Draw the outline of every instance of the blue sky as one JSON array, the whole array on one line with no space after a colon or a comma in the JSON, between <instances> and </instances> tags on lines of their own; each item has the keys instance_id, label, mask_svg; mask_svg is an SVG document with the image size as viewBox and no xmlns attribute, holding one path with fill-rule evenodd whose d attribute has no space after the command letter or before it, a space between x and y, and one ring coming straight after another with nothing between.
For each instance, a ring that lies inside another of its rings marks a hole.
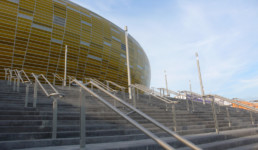
<instances>
[{"instance_id":1,"label":"blue sky","mask_svg":"<svg viewBox=\"0 0 258 150\"><path fill-rule=\"evenodd\" d=\"M167 70L168 85L169 89L176 91L181 90L189 90L189 80L191 80L193 91L201 94L196 63L195 52L199 52L200 63L203 80L204 88L206 94L218 94L230 98L236 97L246 99L258 99L258 1L254 0L192 0L95 0L71 0L111 21L123 29L126 24L130 33L141 45L147 54L151 65L152 73L151 86L156 87L165 87L164 74L164 70Z\"/></svg>"}]
</instances>

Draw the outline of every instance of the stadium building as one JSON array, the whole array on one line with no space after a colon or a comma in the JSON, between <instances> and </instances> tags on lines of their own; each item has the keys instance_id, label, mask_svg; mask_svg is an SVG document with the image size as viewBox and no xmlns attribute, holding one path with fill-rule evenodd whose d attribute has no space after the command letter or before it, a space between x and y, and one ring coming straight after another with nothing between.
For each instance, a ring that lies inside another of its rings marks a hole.
<instances>
[{"instance_id":1,"label":"stadium building","mask_svg":"<svg viewBox=\"0 0 258 150\"><path fill-rule=\"evenodd\" d=\"M53 72L63 76L64 68L65 45L68 45L67 74L82 80L85 77L96 78L100 80L110 80L124 86L127 85L126 47L125 44L125 31L106 19L93 12L67 0L0 0L0 77L4 78L4 68L18 69L22 69L26 72L32 72L46 75L49 79L53 79ZM128 37L130 56L130 63L132 83L137 83L149 86L150 82L150 65L147 57L144 51L137 41L130 35Z\"/></svg>"}]
</instances>

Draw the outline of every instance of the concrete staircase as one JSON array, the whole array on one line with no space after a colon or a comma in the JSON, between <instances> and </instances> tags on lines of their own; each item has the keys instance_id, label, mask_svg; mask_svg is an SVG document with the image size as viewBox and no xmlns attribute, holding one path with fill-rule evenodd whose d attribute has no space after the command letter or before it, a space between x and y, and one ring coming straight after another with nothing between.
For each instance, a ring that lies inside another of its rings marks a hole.
<instances>
[{"instance_id":1,"label":"concrete staircase","mask_svg":"<svg viewBox=\"0 0 258 150\"><path fill-rule=\"evenodd\" d=\"M0 81L0 149L21 149L25 148L42 149L60 149L64 148L79 149L80 118L79 97L79 90L75 87L63 89L57 86L59 92L64 93L65 97L59 100L58 107L58 120L57 139L51 139L52 125L52 100L44 95L40 89L38 92L38 101L37 108L32 108L33 88L31 85L29 96L29 108L24 108L25 86L21 84L20 92L14 92L11 86L7 85L7 81ZM250 114L244 110L237 111L229 107L231 127L228 126L228 119L225 107L220 107L220 113L216 107L220 133L215 133L213 117L210 104L204 106L200 103L194 103L195 112L186 111L186 100L177 100L180 102L176 106L176 132L205 149L230 149L235 149L242 148L247 149L258 148L258 130L256 122L253 126L250 119ZM133 149L162 149L161 147L135 127L131 125L124 119L102 104L97 99L86 93L86 141L88 149L122 149L126 150ZM166 110L166 105L154 98L149 99L148 95L140 95L137 101L137 108L169 128L174 131L175 127L170 105ZM180 142L176 140L146 120L117 103L117 108L126 113L142 125L154 133L168 142L172 146L179 149L188 149ZM113 100L108 96L103 93L94 90L98 94L113 104ZM253 114L254 119L258 121L258 114ZM126 99L125 101L132 104L132 100ZM116 95L122 97L121 92ZM189 100L190 108L192 103Z\"/></svg>"}]
</instances>

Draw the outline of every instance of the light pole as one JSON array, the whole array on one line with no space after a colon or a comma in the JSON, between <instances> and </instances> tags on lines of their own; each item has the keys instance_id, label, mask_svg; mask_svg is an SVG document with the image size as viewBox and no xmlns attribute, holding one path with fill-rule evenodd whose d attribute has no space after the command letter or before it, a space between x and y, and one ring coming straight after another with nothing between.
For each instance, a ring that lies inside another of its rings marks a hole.
<instances>
[{"instance_id":1,"label":"light pole","mask_svg":"<svg viewBox=\"0 0 258 150\"><path fill-rule=\"evenodd\" d=\"M202 95L203 103L204 105L205 103L204 95L205 95L202 81L201 72L200 70L199 59L197 51L196 53L197 66L198 70L200 83Z\"/></svg>"},{"instance_id":2,"label":"light pole","mask_svg":"<svg viewBox=\"0 0 258 150\"><path fill-rule=\"evenodd\" d=\"M63 86L66 86L66 81L67 67L67 45L65 45L65 58L64 71L64 77Z\"/></svg>"},{"instance_id":3,"label":"light pole","mask_svg":"<svg viewBox=\"0 0 258 150\"><path fill-rule=\"evenodd\" d=\"M128 29L126 25L125 28L125 36L126 50L126 54L127 66L128 80L128 89L129 99L132 99L131 90L131 81L130 70L130 66L129 53L128 38Z\"/></svg>"}]
</instances>

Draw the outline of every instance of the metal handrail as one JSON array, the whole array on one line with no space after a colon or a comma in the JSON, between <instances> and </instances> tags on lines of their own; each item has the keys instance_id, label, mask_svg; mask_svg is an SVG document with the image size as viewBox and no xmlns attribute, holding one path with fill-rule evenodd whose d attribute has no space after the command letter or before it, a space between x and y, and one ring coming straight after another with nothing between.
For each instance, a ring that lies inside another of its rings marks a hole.
<instances>
[{"instance_id":1,"label":"metal handrail","mask_svg":"<svg viewBox=\"0 0 258 150\"><path fill-rule=\"evenodd\" d=\"M62 94L58 92L55 88L46 78L43 74L37 75L36 75L33 73L31 73L34 78L35 78L35 82L37 82L46 95L48 97L54 94L54 93L56 94L62 95ZM50 95L38 79L40 77L42 77L52 89L54 92L53 94L52 92Z\"/></svg>"},{"instance_id":2,"label":"metal handrail","mask_svg":"<svg viewBox=\"0 0 258 150\"><path fill-rule=\"evenodd\" d=\"M56 77L59 81L62 81L63 83L64 79L62 77L55 73L52 73L52 74L54 77L53 81L53 85L55 85L56 81ZM63 84L62 83L62 85L63 85Z\"/></svg>"},{"instance_id":3,"label":"metal handrail","mask_svg":"<svg viewBox=\"0 0 258 150\"><path fill-rule=\"evenodd\" d=\"M97 84L106 90L110 91L111 92L115 93L118 91L111 88L103 83L96 79L90 78L85 78L87 83L87 80L91 81Z\"/></svg>"},{"instance_id":4,"label":"metal handrail","mask_svg":"<svg viewBox=\"0 0 258 150\"><path fill-rule=\"evenodd\" d=\"M8 74L9 74L10 74L10 78L12 78L12 72L10 68L4 68L5 72L5 78L7 78ZM9 73L8 73L8 72L9 72Z\"/></svg>"},{"instance_id":5,"label":"metal handrail","mask_svg":"<svg viewBox=\"0 0 258 150\"><path fill-rule=\"evenodd\" d=\"M20 78L23 84L24 83L32 83L28 76L24 70L17 70L18 75ZM23 73L25 77L26 81L23 80L21 73Z\"/></svg>"},{"instance_id":6,"label":"metal handrail","mask_svg":"<svg viewBox=\"0 0 258 150\"><path fill-rule=\"evenodd\" d=\"M53 73L53 76L60 80L61 81L65 80L59 75L55 73Z\"/></svg>"},{"instance_id":7,"label":"metal handrail","mask_svg":"<svg viewBox=\"0 0 258 150\"><path fill-rule=\"evenodd\" d=\"M96 87L100 90L113 98L117 101L121 103L127 107L140 115L151 122L155 125L180 141L191 148L197 150L201 150L201 149L191 142L177 134L150 117L129 104L123 101L123 100L109 92L110 91L106 90L99 85L94 82L90 81L90 84L94 85ZM89 89L84 85L77 80L76 79L72 81L74 82L82 88L98 99L114 111L131 123L150 137L155 141L161 146L166 149L175 149L169 145L151 132L145 128L135 121L125 114L120 111L98 95Z\"/></svg>"},{"instance_id":8,"label":"metal handrail","mask_svg":"<svg viewBox=\"0 0 258 150\"><path fill-rule=\"evenodd\" d=\"M180 91L180 93L186 93L186 94L188 93L193 94L191 95L201 98L203 97L199 94L194 92L188 91Z\"/></svg>"},{"instance_id":9,"label":"metal handrail","mask_svg":"<svg viewBox=\"0 0 258 150\"><path fill-rule=\"evenodd\" d=\"M169 89L167 89L168 93L171 94L178 96L180 96L180 94L176 92Z\"/></svg>"},{"instance_id":10,"label":"metal handrail","mask_svg":"<svg viewBox=\"0 0 258 150\"><path fill-rule=\"evenodd\" d=\"M164 97L163 97L153 94L154 93L149 90L147 90L141 87L142 85L137 84L133 84L131 85L130 86L138 89L153 96L154 97L168 104L177 103L177 101L173 101L168 99Z\"/></svg>"},{"instance_id":11,"label":"metal handrail","mask_svg":"<svg viewBox=\"0 0 258 150\"><path fill-rule=\"evenodd\" d=\"M124 88L126 87L121 86L114 82L106 80L106 82L115 86L121 89L122 90L126 89Z\"/></svg>"},{"instance_id":12,"label":"metal handrail","mask_svg":"<svg viewBox=\"0 0 258 150\"><path fill-rule=\"evenodd\" d=\"M248 110L252 111L256 113L258 113L258 109L255 108L242 103L237 102L233 100L226 98L215 94L210 96L215 96L213 97L218 98L224 101L226 101L230 103L234 103L235 104L243 107L248 109Z\"/></svg>"}]
</instances>

